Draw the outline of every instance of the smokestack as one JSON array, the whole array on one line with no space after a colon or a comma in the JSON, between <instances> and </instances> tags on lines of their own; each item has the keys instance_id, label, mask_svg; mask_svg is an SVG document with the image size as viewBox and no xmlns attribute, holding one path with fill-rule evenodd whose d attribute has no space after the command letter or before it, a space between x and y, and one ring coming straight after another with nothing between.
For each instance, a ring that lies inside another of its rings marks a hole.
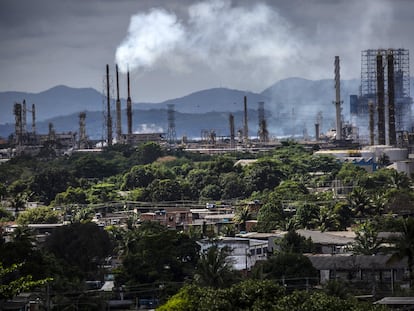
<instances>
[{"instance_id":1,"label":"smokestack","mask_svg":"<svg viewBox=\"0 0 414 311\"><path fill-rule=\"evenodd\" d=\"M319 141L320 133L320 131L319 127L320 127L319 123L315 123L315 140L318 141Z\"/></svg>"},{"instance_id":2,"label":"smokestack","mask_svg":"<svg viewBox=\"0 0 414 311\"><path fill-rule=\"evenodd\" d=\"M341 110L340 89L340 63L339 56L335 56L335 63L334 61L335 69L335 82L336 98L335 102L336 112L336 139L341 141L342 137L342 133L341 114Z\"/></svg>"},{"instance_id":3,"label":"smokestack","mask_svg":"<svg viewBox=\"0 0 414 311\"><path fill-rule=\"evenodd\" d=\"M17 145L21 145L22 141L22 105L19 103L15 103L14 105L15 125L15 142Z\"/></svg>"},{"instance_id":4,"label":"smokestack","mask_svg":"<svg viewBox=\"0 0 414 311\"><path fill-rule=\"evenodd\" d=\"M396 143L396 135L395 112L395 105L394 72L394 57L390 49L387 56L388 68L388 103L389 133L389 144L395 147Z\"/></svg>"},{"instance_id":5,"label":"smokestack","mask_svg":"<svg viewBox=\"0 0 414 311\"><path fill-rule=\"evenodd\" d=\"M249 139L248 126L248 122L247 105L247 96L244 96L244 125L243 129L244 139L244 143L246 143L247 144Z\"/></svg>"},{"instance_id":6,"label":"smokestack","mask_svg":"<svg viewBox=\"0 0 414 311\"><path fill-rule=\"evenodd\" d=\"M116 135L117 143L120 143L121 141L122 132L121 115L121 103L119 95L119 80L118 67L116 64L116 87L117 91L116 110L117 123L116 126Z\"/></svg>"},{"instance_id":7,"label":"smokestack","mask_svg":"<svg viewBox=\"0 0 414 311\"><path fill-rule=\"evenodd\" d=\"M375 138L374 133L375 129L374 120L374 105L372 101L369 101L368 105L369 109L369 127L370 141L370 145L374 145L375 144L374 139Z\"/></svg>"},{"instance_id":8,"label":"smokestack","mask_svg":"<svg viewBox=\"0 0 414 311\"><path fill-rule=\"evenodd\" d=\"M110 90L109 71L109 66L107 63L106 68L106 78L107 84L106 82L107 90L107 144L108 146L112 146L112 122L111 115L110 96Z\"/></svg>"},{"instance_id":9,"label":"smokestack","mask_svg":"<svg viewBox=\"0 0 414 311\"><path fill-rule=\"evenodd\" d=\"M27 119L26 114L27 110L26 106L26 102L24 99L23 102L22 113L21 130L22 134L25 133L26 133L27 125Z\"/></svg>"},{"instance_id":10,"label":"smokestack","mask_svg":"<svg viewBox=\"0 0 414 311\"><path fill-rule=\"evenodd\" d=\"M230 135L230 147L233 148L235 147L235 129L234 120L234 116L235 115L231 114L229 116Z\"/></svg>"},{"instance_id":11,"label":"smokestack","mask_svg":"<svg viewBox=\"0 0 414 311\"><path fill-rule=\"evenodd\" d=\"M377 57L377 98L378 120L378 145L386 145L385 134L385 116L384 93L384 76L383 59L381 54L378 54Z\"/></svg>"},{"instance_id":12,"label":"smokestack","mask_svg":"<svg viewBox=\"0 0 414 311\"><path fill-rule=\"evenodd\" d=\"M264 102L259 102L258 105L259 105L258 109L259 133L258 131L259 141L262 142L268 142L268 136L267 123L265 117L265 115Z\"/></svg>"},{"instance_id":13,"label":"smokestack","mask_svg":"<svg viewBox=\"0 0 414 311\"><path fill-rule=\"evenodd\" d=\"M128 134L129 138L132 134L132 103L130 95L130 78L129 71L128 69L127 76L127 88L128 92L127 103L127 120Z\"/></svg>"},{"instance_id":14,"label":"smokestack","mask_svg":"<svg viewBox=\"0 0 414 311\"><path fill-rule=\"evenodd\" d=\"M49 141L54 142L55 142L56 137L55 136L55 132L54 128L53 123L50 122L48 125L49 132L48 133L49 137Z\"/></svg>"},{"instance_id":15,"label":"smokestack","mask_svg":"<svg viewBox=\"0 0 414 311\"><path fill-rule=\"evenodd\" d=\"M85 124L86 114L85 112L81 112L79 115L79 148L85 148L86 146L86 133Z\"/></svg>"},{"instance_id":16,"label":"smokestack","mask_svg":"<svg viewBox=\"0 0 414 311\"><path fill-rule=\"evenodd\" d=\"M36 133L36 119L35 108L35 104L32 104L32 132L34 136Z\"/></svg>"}]
</instances>

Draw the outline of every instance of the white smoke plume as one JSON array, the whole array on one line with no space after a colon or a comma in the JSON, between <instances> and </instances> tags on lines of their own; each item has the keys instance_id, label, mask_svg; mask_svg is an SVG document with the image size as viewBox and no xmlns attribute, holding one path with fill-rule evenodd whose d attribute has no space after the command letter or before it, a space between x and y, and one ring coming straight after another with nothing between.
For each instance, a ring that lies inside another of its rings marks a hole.
<instances>
[{"instance_id":1,"label":"white smoke plume","mask_svg":"<svg viewBox=\"0 0 414 311\"><path fill-rule=\"evenodd\" d=\"M139 134L156 133L162 133L164 132L163 128L152 123L150 124L143 123L145 124L139 124L139 127L135 130L134 131L135 134Z\"/></svg>"},{"instance_id":2,"label":"white smoke plume","mask_svg":"<svg viewBox=\"0 0 414 311\"><path fill-rule=\"evenodd\" d=\"M189 6L185 20L178 17L175 13L160 9L153 9L148 12L135 15L131 18L127 36L117 49L116 54L116 60L122 71L126 71L128 67L132 70L137 68L141 69L149 69L159 66L166 66L175 71L187 71L191 69L191 65L200 62L214 71L219 72L230 69L235 71L237 65L250 66L251 70L258 72L270 66L276 69L285 66L286 58L293 58L299 48L298 40L292 36L288 22L273 8L261 3L252 3L249 7L233 6L231 0L213 0L197 3Z\"/></svg>"}]
</instances>

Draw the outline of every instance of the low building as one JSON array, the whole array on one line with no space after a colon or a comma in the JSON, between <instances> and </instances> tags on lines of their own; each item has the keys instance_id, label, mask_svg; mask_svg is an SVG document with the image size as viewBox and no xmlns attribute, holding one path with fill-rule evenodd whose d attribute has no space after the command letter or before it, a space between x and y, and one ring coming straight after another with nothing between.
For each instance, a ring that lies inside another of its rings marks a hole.
<instances>
[{"instance_id":1,"label":"low building","mask_svg":"<svg viewBox=\"0 0 414 311\"><path fill-rule=\"evenodd\" d=\"M319 273L319 280L321 284L325 283L330 280L339 279L357 284L360 284L362 288L369 286L378 291L394 292L394 290L397 286L403 288L409 286L407 264L406 260L403 260L395 262L390 260L391 255L374 255L376 256L342 254L338 255L318 254L306 254Z\"/></svg>"},{"instance_id":2,"label":"low building","mask_svg":"<svg viewBox=\"0 0 414 311\"><path fill-rule=\"evenodd\" d=\"M211 242L211 240L202 240L197 242L201 247L201 251L205 251L213 245L213 243L217 243L219 248L228 246L231 251L229 258L232 263L234 269L240 271L250 271L257 261L266 260L268 252L268 242L263 240L258 240L245 238L231 237L224 237L215 242Z\"/></svg>"}]
</instances>

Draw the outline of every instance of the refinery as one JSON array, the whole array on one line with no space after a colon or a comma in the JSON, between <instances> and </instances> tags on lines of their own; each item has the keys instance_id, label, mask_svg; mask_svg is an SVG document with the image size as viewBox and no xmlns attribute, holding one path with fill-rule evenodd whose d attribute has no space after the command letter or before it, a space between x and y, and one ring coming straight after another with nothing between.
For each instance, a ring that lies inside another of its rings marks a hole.
<instances>
[{"instance_id":1,"label":"refinery","mask_svg":"<svg viewBox=\"0 0 414 311\"><path fill-rule=\"evenodd\" d=\"M321 131L321 115L315 116L314 135L293 136L289 137L320 151L343 157L353 157L352 161L375 162L384 154L402 170L411 175L414 165L411 158L414 141L412 114L412 100L410 93L409 50L401 49L369 49L361 52L361 70L359 94L349 95L349 119L345 119L343 111L344 100L341 96L340 56L333 57L334 87L332 91L333 105L328 106L334 111L336 125L326 132ZM6 142L7 148L1 149L1 157L5 159L24 154L36 155L46 148L53 151L56 156L66 155L76 152L99 151L102 147L117 144L126 144L134 146L150 141L162 144L169 148L180 148L185 150L209 153L219 153L235 151L254 151L270 149L280 145L281 138L271 136L265 106L270 104L263 101L256 103L250 103L247 95L243 99L243 124L237 129L234 114L228 113L227 133L219 133L214 129L202 130L198 139L177 136L174 104L166 105L168 129L163 132L133 133L133 106L131 97L130 74L128 70L127 75L126 125L126 132L122 127L122 110L120 96L120 80L117 66L115 66L115 83L111 78L109 65L106 65L104 80L102 130L102 139L98 140L89 139L86 130L87 115L85 111L79 113L79 127L77 132L58 133L51 122L48 127L48 134L39 134L36 129L36 106L24 101L14 103L14 131ZM249 117L249 110L257 107L257 133L253 137L249 131ZM31 114L31 128L28 127L27 116Z\"/></svg>"}]
</instances>

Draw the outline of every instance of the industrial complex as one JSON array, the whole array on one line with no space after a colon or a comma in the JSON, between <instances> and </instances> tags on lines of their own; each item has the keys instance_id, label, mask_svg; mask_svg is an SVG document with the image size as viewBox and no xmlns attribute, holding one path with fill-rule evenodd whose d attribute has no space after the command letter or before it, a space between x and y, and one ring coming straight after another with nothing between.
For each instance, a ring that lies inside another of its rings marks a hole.
<instances>
[{"instance_id":1,"label":"industrial complex","mask_svg":"<svg viewBox=\"0 0 414 311\"><path fill-rule=\"evenodd\" d=\"M315 122L315 133L299 139L305 144L316 145L325 152L336 150L333 154L351 154L338 152L338 150L359 150L359 152L351 152L354 157L359 156L375 163L378 157L385 155L397 162L404 162L404 172L412 173L411 155L414 144L414 134L412 130L412 99L410 95L409 51L405 49L369 49L361 52L361 81L359 94L351 95L349 99L350 119L345 121L343 114L343 100L341 96L340 63L339 55L334 57L334 92L335 126L326 133L321 133L319 119ZM236 129L233 112L228 114L228 134L218 136L215 129L201 130L201 137L195 141L184 137L178 138L176 134L175 107L171 104L167 106L168 129L166 133L160 132L138 134L133 132L132 116L133 112L130 85L129 70L127 74L127 92L126 109L127 131L122 129L122 110L120 96L118 66L115 67L115 83L111 80L109 65L106 65L106 72L104 81L103 138L99 141L89 140L85 127L87 117L86 112L79 112L79 132L57 133L50 122L48 134L40 134L36 132L36 108L34 104L30 106L24 102L14 104L15 130L9 140L9 148L2 150L1 157L6 158L21 154L36 154L47 148L57 156L74 152L94 150L115 144L124 144L137 145L144 142L153 141L173 148L177 146L192 151L211 153L217 153L235 150L262 150L272 148L280 144L278 139L270 136L264 102L254 103L257 107L257 136L253 137L249 133L249 124L248 105L252 105L246 95L243 99L243 127ZM27 124L27 116L30 112L32 117L30 130ZM113 83L116 87L116 95L112 94ZM369 158L362 155L369 154ZM115 111L115 116L110 115Z\"/></svg>"}]
</instances>

